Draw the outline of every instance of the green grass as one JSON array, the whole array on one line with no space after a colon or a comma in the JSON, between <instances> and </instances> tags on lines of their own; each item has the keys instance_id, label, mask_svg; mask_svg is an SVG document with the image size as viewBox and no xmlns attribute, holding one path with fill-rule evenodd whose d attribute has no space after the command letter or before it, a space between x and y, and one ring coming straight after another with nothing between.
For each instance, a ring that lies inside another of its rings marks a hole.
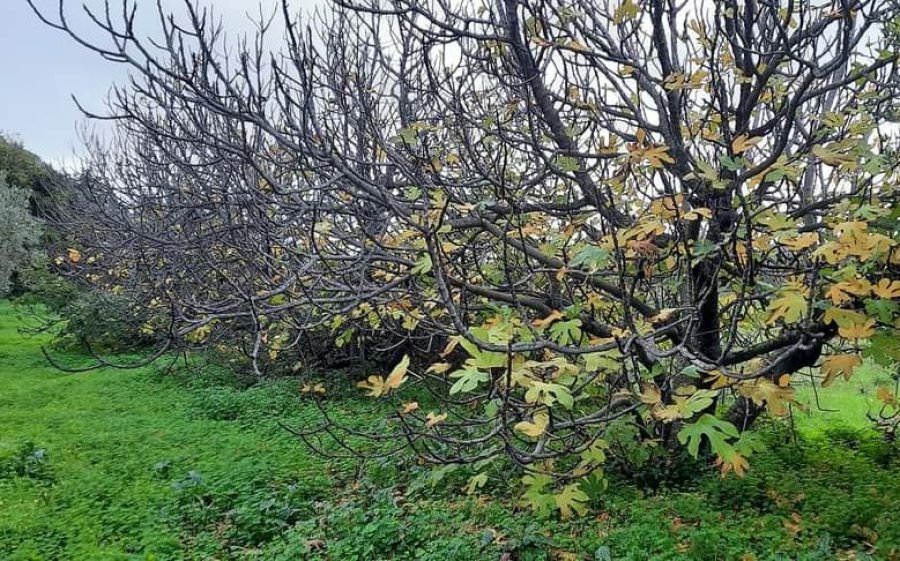
<instances>
[{"instance_id":1,"label":"green grass","mask_svg":"<svg viewBox=\"0 0 900 561\"><path fill-rule=\"evenodd\" d=\"M574 521L540 520L514 503L515 481L498 469L486 487L494 499L459 492L468 475L462 470L450 473L434 488L427 483L431 470L401 461L369 465L358 481L352 465L315 456L278 425L278 420L305 426L316 421L315 408L298 398L297 381L281 380L241 389L210 371L198 377L161 374L161 367L66 374L47 366L39 350L46 340L21 336L13 309L0 302L0 560L224 559L286 560L497 560L506 552L511 560L768 559L900 559L900 524L895 523L900 500L900 463L895 450L862 431L868 395L851 384L829 388L826 405L840 405L845 414L810 417L798 410L799 439L791 437L784 422L768 422L764 432L770 450L753 457L751 472L743 479L721 479L709 470L650 492L612 476L608 491L594 502L590 516ZM345 398L336 405L362 424L372 417L370 401ZM858 381L868 389L871 377L883 375L869 372ZM66 360L84 362L84 357L69 355Z\"/></svg>"},{"instance_id":2,"label":"green grass","mask_svg":"<svg viewBox=\"0 0 900 561\"><path fill-rule=\"evenodd\" d=\"M876 386L883 385L893 389L895 383L888 369L867 361L856 370L849 381L840 379L827 388L815 388L808 382L804 383L803 378L799 377L797 396L798 405L792 409L799 429L809 436L817 436L837 428L865 431L871 428L872 423L867 414L878 411L880 403L876 398L875 393Z\"/></svg>"},{"instance_id":3,"label":"green grass","mask_svg":"<svg viewBox=\"0 0 900 561\"><path fill-rule=\"evenodd\" d=\"M320 464L272 421L249 427L238 423L207 419L196 416L196 397L172 383L160 381L155 368L98 371L82 374L65 374L47 366L38 349L45 340L24 338L16 332L17 323L6 304L0 312L0 454L10 457L28 441L46 450L50 482L18 477L3 481L0 496L0 559L83 559L178 558L185 545L181 529L167 513L177 493L172 482L194 471L214 485L221 481L240 481L240 491L255 492L255 487L277 489L281 485L299 480L308 492L325 494L329 481Z\"/></svg>"}]
</instances>

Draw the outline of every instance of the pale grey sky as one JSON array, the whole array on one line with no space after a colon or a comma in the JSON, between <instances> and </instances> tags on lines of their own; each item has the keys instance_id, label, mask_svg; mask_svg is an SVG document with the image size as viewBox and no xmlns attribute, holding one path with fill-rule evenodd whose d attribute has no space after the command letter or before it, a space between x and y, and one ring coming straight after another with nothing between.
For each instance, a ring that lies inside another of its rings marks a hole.
<instances>
[{"instance_id":1,"label":"pale grey sky","mask_svg":"<svg viewBox=\"0 0 900 561\"><path fill-rule=\"evenodd\" d=\"M73 153L79 148L78 127L84 120L71 98L73 94L89 109L101 110L110 85L127 77L125 66L109 62L80 46L63 33L45 26L33 13L25 0L0 0L0 130L23 142L28 148L46 160L59 164L72 161ZM221 16L227 31L238 33L251 27L247 14L258 14L260 2L267 12L275 8L276 0L205 0ZM93 40L103 41L104 36L82 15L81 6L85 3L94 7L102 7L102 0L66 0L66 11L73 25ZM146 23L148 35L155 31L156 0L137 0L139 20ZM37 5L46 9L48 14L56 14L57 0L34 0ZM294 10L307 9L320 2L315 0L293 0ZM163 7L178 12L186 0L162 0ZM111 6L120 14L122 0L110 0Z\"/></svg>"}]
</instances>

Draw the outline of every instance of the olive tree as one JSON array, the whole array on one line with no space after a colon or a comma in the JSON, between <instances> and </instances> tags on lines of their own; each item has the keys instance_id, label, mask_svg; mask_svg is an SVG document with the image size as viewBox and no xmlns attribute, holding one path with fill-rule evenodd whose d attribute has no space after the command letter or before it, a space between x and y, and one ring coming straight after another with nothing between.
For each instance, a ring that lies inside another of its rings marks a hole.
<instances>
[{"instance_id":1,"label":"olive tree","mask_svg":"<svg viewBox=\"0 0 900 561\"><path fill-rule=\"evenodd\" d=\"M41 230L39 221L30 214L30 194L27 190L8 185L5 172L0 172L0 296L6 295L10 290L13 273L20 268L29 264L33 253L39 246Z\"/></svg>"}]
</instances>

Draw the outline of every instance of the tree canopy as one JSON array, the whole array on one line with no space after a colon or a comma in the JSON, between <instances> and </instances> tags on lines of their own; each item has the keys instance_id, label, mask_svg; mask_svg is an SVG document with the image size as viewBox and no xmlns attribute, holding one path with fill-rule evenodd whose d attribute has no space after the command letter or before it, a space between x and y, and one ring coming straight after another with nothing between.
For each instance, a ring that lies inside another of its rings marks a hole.
<instances>
[{"instance_id":1,"label":"tree canopy","mask_svg":"<svg viewBox=\"0 0 900 561\"><path fill-rule=\"evenodd\" d=\"M111 43L93 46L51 12L41 17L107 58L131 66L132 82L111 93L108 116L118 123L114 140L94 142L89 171L63 220L74 246L60 251L59 266L104 289L135 294L147 303L144 329L178 345L238 348L261 375L285 359L305 361L327 342L395 356L398 365L359 384L373 398L397 400L397 414L369 435L376 452L389 453L401 443L429 462L477 465L505 457L525 470L526 501L537 509L579 512L584 499L578 482L598 474L613 439L627 438L716 455L721 471L743 473L757 445L746 430L763 411L787 414L798 375L825 386L850 375L865 357L888 364L898 358L900 310L896 113L898 4L887 0L801 1L554 1L335 0L317 17L301 21L287 1L246 40L229 42L212 14L187 1L185 19L160 13L164 33L152 42L139 38L128 1L121 19L96 17ZM297 432L315 446L318 438L347 436L328 413L327 380L306 390L323 404L323 426ZM880 422L896 427L897 409L886 396Z\"/></svg>"}]
</instances>

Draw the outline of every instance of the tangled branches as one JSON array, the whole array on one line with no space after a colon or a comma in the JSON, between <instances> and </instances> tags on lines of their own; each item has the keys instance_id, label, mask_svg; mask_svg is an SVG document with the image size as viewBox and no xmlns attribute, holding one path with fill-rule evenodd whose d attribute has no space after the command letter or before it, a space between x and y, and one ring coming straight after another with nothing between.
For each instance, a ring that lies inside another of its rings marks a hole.
<instances>
[{"instance_id":1,"label":"tangled branches","mask_svg":"<svg viewBox=\"0 0 900 561\"><path fill-rule=\"evenodd\" d=\"M159 312L145 328L181 345L200 344L240 349L260 375L282 357L305 358L332 344L398 361L404 352L424 359L362 384L374 396L408 400L387 430L367 436L392 448L400 436L429 462L472 463L505 456L529 470L569 478L587 475L602 463L605 433L615 421L637 426L639 438L713 447L724 470L744 471L754 444L740 434L764 408L781 415L792 398L791 375L833 354L822 368L825 383L853 371L862 349L896 344L898 281L895 137L887 126L897 92L896 3L878 0L803 2L632 2L498 0L481 4L428 0L337 0L304 26L286 2L246 40L228 43L212 15L187 1L185 18L159 13L163 36L150 44L135 33L134 6L125 2L122 21L95 16L113 47L84 42L63 17L41 17L109 59L131 65L132 83L112 92L107 118L116 120L116 136L107 144L95 141L79 199L63 221L86 257L72 271L109 290L128 290ZM339 435L325 409L324 434ZM436 407L425 415L413 397ZM282 34L277 49L268 46L277 29Z\"/></svg>"}]
</instances>

